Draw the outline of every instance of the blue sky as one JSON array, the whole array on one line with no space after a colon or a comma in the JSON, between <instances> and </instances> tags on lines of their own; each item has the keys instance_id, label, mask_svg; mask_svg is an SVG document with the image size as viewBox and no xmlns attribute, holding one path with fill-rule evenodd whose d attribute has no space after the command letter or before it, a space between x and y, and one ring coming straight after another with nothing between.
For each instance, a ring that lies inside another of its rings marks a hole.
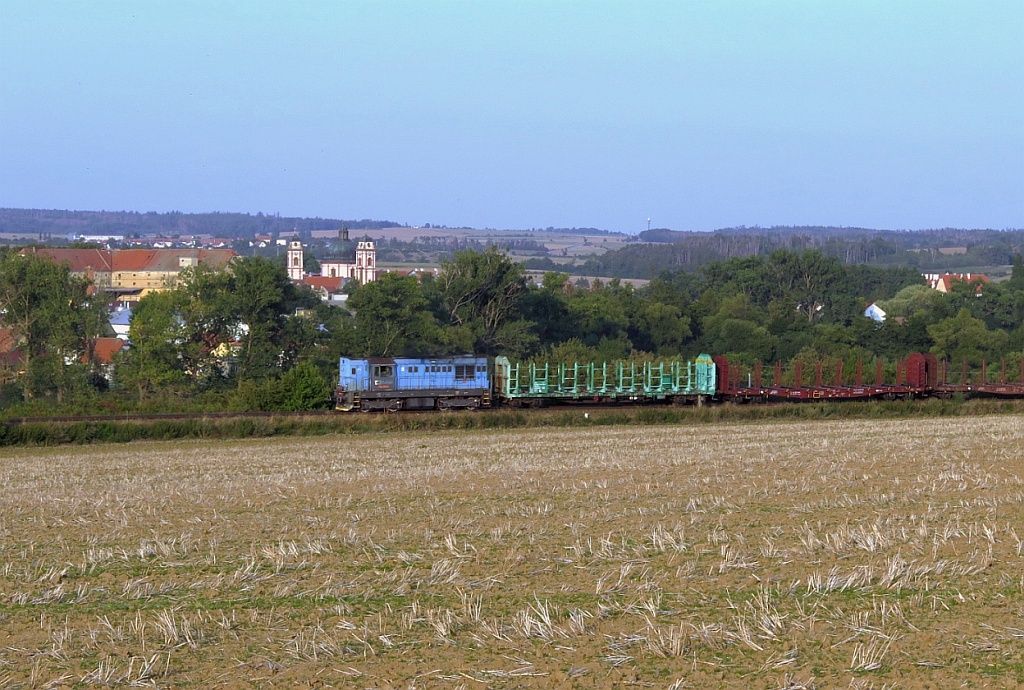
<instances>
[{"instance_id":1,"label":"blue sky","mask_svg":"<svg viewBox=\"0 0 1024 690\"><path fill-rule=\"evenodd\" d=\"M651 226L701 230L734 225L819 224L896 228L959 227L1024 227L1024 2L808 0L676 2L408 2L0 1L0 6L0 206L121 210L241 211L488 227L591 226L633 232Z\"/></svg>"}]
</instances>

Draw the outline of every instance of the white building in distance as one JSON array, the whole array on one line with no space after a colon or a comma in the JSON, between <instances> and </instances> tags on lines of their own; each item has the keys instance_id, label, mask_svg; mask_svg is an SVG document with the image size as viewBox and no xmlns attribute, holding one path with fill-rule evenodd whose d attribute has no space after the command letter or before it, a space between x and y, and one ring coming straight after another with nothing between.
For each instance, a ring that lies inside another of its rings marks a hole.
<instances>
[{"instance_id":1,"label":"white building in distance","mask_svg":"<svg viewBox=\"0 0 1024 690\"><path fill-rule=\"evenodd\" d=\"M881 323L885 321L887 316L886 312L879 307L877 303L873 303L864 311L864 316L870 318L876 322Z\"/></svg>"}]
</instances>

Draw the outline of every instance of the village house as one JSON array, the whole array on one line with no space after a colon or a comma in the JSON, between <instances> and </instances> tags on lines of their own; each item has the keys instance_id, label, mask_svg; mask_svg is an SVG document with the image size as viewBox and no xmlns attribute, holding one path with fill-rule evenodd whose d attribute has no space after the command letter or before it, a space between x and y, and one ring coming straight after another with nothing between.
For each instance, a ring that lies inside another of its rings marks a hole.
<instances>
[{"instance_id":1,"label":"village house","mask_svg":"<svg viewBox=\"0 0 1024 690\"><path fill-rule=\"evenodd\" d=\"M0 384L15 382L24 372L24 357L22 346L13 329L0 326ZM112 380L114 356L123 349L125 342L117 337L99 337L92 341L91 352L83 352L78 359L81 364L93 364L100 375L104 377L108 382ZM65 363L70 365L75 361L75 357L65 358Z\"/></svg>"},{"instance_id":2,"label":"village house","mask_svg":"<svg viewBox=\"0 0 1024 690\"><path fill-rule=\"evenodd\" d=\"M116 337L117 338L127 342L129 333L132 314L132 308L122 306L114 310L110 315L109 323Z\"/></svg>"},{"instance_id":3,"label":"village house","mask_svg":"<svg viewBox=\"0 0 1024 690\"><path fill-rule=\"evenodd\" d=\"M343 303L348 297L341 291L348 279L336 277L307 275L303 277L301 282L312 290L325 302Z\"/></svg>"},{"instance_id":4,"label":"village house","mask_svg":"<svg viewBox=\"0 0 1024 690\"><path fill-rule=\"evenodd\" d=\"M887 314L877 303L873 303L867 307L864 313L864 316L871 319L876 322L882 323L886 320Z\"/></svg>"},{"instance_id":5,"label":"village house","mask_svg":"<svg viewBox=\"0 0 1024 690\"><path fill-rule=\"evenodd\" d=\"M87 365L91 364L95 366L97 371L108 383L113 381L114 364L114 356L124 348L126 342L116 337L99 337L93 342L91 355L87 352L81 355L80 362Z\"/></svg>"},{"instance_id":6,"label":"village house","mask_svg":"<svg viewBox=\"0 0 1024 690\"><path fill-rule=\"evenodd\" d=\"M23 355L19 347L18 340L13 329L0 326L0 384L7 383L15 380L22 371L23 366Z\"/></svg>"},{"instance_id":7,"label":"village house","mask_svg":"<svg viewBox=\"0 0 1024 690\"><path fill-rule=\"evenodd\" d=\"M942 293L951 293L953 286L957 283L965 283L974 284L976 296L982 296L983 285L991 282L987 275L979 273L951 273L947 272L942 274L934 273L926 273L922 274L926 282L930 288Z\"/></svg>"}]
</instances>

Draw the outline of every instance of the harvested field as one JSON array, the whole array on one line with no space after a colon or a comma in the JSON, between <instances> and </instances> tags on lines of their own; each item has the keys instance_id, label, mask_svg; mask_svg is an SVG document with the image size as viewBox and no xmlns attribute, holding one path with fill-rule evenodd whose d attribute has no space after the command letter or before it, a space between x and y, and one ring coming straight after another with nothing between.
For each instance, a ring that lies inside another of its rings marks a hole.
<instances>
[{"instance_id":1,"label":"harvested field","mask_svg":"<svg viewBox=\"0 0 1024 690\"><path fill-rule=\"evenodd\" d=\"M243 686L440 687L881 688L1014 687L1024 681L1024 417L1006 415L970 418L396 433L308 439L163 443L4 451L0 481L0 687L119 685L193 687Z\"/></svg>"}]
</instances>

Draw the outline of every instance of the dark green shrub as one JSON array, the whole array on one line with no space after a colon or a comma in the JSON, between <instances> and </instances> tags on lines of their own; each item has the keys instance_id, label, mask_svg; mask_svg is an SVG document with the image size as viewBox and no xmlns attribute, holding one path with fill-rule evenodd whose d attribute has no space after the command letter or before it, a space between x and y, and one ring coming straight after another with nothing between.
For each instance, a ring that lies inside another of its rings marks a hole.
<instances>
[{"instance_id":1,"label":"dark green shrub","mask_svg":"<svg viewBox=\"0 0 1024 690\"><path fill-rule=\"evenodd\" d=\"M324 409L330 405L332 392L330 385L323 377L315 366L309 362L301 362L284 374L280 379L282 405L279 409L290 411L302 411Z\"/></svg>"}]
</instances>

